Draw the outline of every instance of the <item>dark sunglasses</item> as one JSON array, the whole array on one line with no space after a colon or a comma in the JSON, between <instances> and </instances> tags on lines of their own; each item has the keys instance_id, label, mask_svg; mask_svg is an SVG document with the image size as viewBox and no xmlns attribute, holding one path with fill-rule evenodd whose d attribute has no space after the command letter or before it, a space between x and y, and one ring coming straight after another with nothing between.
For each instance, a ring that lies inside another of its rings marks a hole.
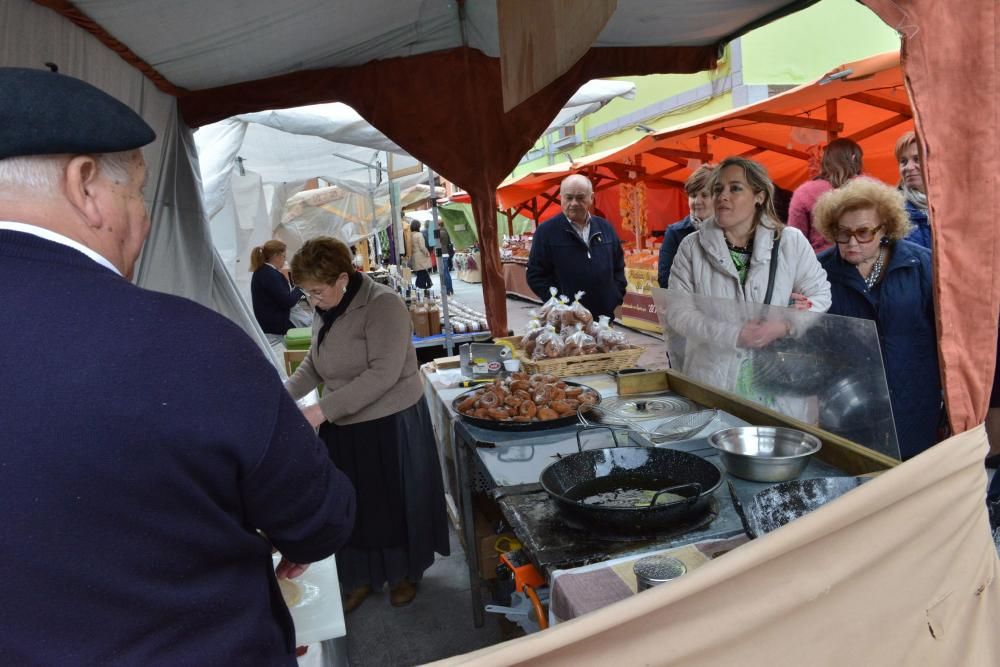
<instances>
[{"instance_id":1,"label":"dark sunglasses","mask_svg":"<svg viewBox=\"0 0 1000 667\"><path fill-rule=\"evenodd\" d=\"M851 231L838 229L834 238L837 243L844 244L849 243L852 237L856 239L858 243L867 243L873 241L877 233L884 225L876 225L878 226L867 228L861 228Z\"/></svg>"}]
</instances>

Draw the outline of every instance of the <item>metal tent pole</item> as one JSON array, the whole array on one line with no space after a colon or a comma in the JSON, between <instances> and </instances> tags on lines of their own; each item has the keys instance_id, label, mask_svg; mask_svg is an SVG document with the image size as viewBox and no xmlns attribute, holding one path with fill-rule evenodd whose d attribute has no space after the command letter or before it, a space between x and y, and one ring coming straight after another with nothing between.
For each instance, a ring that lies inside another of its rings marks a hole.
<instances>
[{"instance_id":1,"label":"metal tent pole","mask_svg":"<svg viewBox=\"0 0 1000 667\"><path fill-rule=\"evenodd\" d=\"M439 274L439 286L441 295L442 311L442 325L445 338L445 347L447 356L454 356L453 333L450 321L447 290L441 277L441 270L447 271L447 263L439 256L438 268ZM432 217L435 229L439 229L439 223L436 198L435 174L428 165L427 171ZM438 244L438 248L442 247Z\"/></svg>"}]
</instances>

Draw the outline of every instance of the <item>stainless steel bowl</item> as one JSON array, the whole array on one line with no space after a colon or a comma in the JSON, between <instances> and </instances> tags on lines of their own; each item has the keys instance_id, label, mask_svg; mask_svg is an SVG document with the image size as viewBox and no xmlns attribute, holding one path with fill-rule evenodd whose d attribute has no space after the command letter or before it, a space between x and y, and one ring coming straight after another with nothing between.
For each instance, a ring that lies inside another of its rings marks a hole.
<instances>
[{"instance_id":1,"label":"stainless steel bowl","mask_svg":"<svg viewBox=\"0 0 1000 667\"><path fill-rule=\"evenodd\" d=\"M750 426L725 429L708 436L709 443L718 450L727 472L740 478L761 482L777 482L790 480L799 476L807 466L811 456L820 450L821 442L813 435L791 428Z\"/></svg>"}]
</instances>

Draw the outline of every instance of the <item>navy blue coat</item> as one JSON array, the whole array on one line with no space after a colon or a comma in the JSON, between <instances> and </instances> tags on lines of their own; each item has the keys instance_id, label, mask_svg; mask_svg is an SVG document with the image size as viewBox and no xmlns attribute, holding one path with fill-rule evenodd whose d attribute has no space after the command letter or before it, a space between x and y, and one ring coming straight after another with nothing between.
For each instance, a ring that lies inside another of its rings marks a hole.
<instances>
[{"instance_id":1,"label":"navy blue coat","mask_svg":"<svg viewBox=\"0 0 1000 667\"><path fill-rule=\"evenodd\" d=\"M255 316L263 331L270 334L283 335L291 328L290 310L304 294L299 288L292 288L284 274L269 264L264 264L253 273L251 284L252 305Z\"/></svg>"},{"instance_id":2,"label":"navy blue coat","mask_svg":"<svg viewBox=\"0 0 1000 667\"><path fill-rule=\"evenodd\" d=\"M553 286L571 299L577 291L585 291L585 296L580 300L595 316L606 315L613 318L615 309L623 302L626 286L624 255L620 241L613 227L604 219L594 216L590 220L590 248L585 244L563 213L540 223L534 235L526 273L527 281L533 292L545 301L551 297L549 288Z\"/></svg>"},{"instance_id":3,"label":"navy blue coat","mask_svg":"<svg viewBox=\"0 0 1000 667\"><path fill-rule=\"evenodd\" d=\"M909 201L905 201L905 208L913 228L906 240L921 246L930 250L932 249L932 238L927 209L923 209L916 206Z\"/></svg>"},{"instance_id":4,"label":"navy blue coat","mask_svg":"<svg viewBox=\"0 0 1000 667\"><path fill-rule=\"evenodd\" d=\"M667 288L672 264L682 241L689 235L697 231L689 215L682 220L671 225L666 230L660 250L658 264L658 283L660 287Z\"/></svg>"},{"instance_id":5,"label":"navy blue coat","mask_svg":"<svg viewBox=\"0 0 1000 667\"><path fill-rule=\"evenodd\" d=\"M139 288L74 249L23 233L0 230L0 363L5 381L0 383L0 521L3 527L0 555L9 575L0 578L0 665L295 665L293 626L273 573L270 545L256 531L261 528L291 561L305 563L327 557L347 541L354 523L354 492L349 481L335 466L265 356L233 322L189 300Z\"/></svg>"},{"instance_id":6,"label":"navy blue coat","mask_svg":"<svg viewBox=\"0 0 1000 667\"><path fill-rule=\"evenodd\" d=\"M902 458L907 459L935 444L941 416L942 398L932 291L931 253L927 249L907 241L897 241L892 246L892 254L883 276L872 294L867 291L863 280L856 267L841 259L837 245L820 254L818 258L827 273L832 289L832 305L828 313L874 320L878 330L895 424Z\"/></svg>"}]
</instances>

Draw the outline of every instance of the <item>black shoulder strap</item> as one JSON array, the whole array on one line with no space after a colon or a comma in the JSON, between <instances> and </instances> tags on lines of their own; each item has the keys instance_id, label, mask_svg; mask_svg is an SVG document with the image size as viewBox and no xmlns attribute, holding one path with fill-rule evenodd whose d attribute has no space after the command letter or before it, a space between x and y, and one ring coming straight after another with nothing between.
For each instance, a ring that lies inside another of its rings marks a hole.
<instances>
[{"instance_id":1,"label":"black shoulder strap","mask_svg":"<svg viewBox=\"0 0 1000 667\"><path fill-rule=\"evenodd\" d=\"M770 261L768 282L764 302L765 305L770 305L772 297L777 266L780 240L780 235L776 235L773 243Z\"/></svg>"}]
</instances>

